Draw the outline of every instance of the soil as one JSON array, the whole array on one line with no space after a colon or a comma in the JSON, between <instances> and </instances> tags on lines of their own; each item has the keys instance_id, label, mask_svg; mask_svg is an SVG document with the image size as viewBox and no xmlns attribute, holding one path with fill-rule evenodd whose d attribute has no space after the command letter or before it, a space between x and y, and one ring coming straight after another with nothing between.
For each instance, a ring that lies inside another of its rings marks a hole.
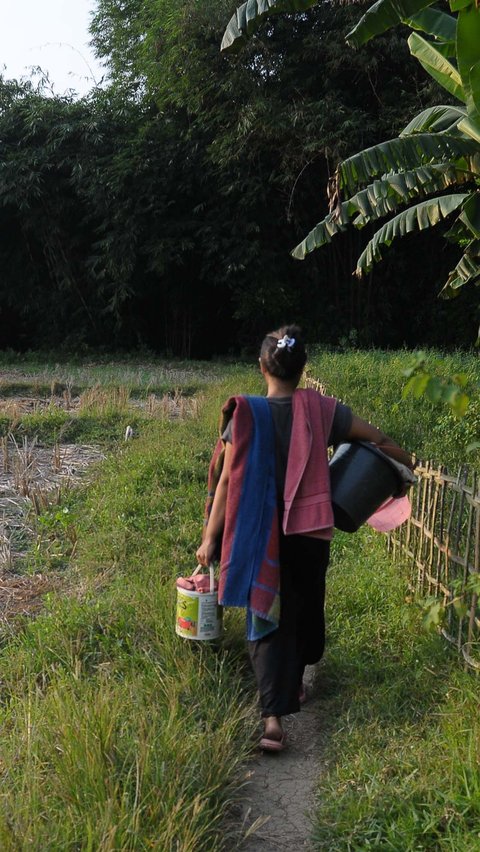
<instances>
[{"instance_id":1,"label":"soil","mask_svg":"<svg viewBox=\"0 0 480 852\"><path fill-rule=\"evenodd\" d=\"M13 575L0 578L0 625L10 624L15 617L23 615L30 616L40 611L43 606L43 598L46 593L54 590L59 584L57 579L51 576L47 577L40 574L29 576L17 576Z\"/></svg>"},{"instance_id":2,"label":"soil","mask_svg":"<svg viewBox=\"0 0 480 852\"><path fill-rule=\"evenodd\" d=\"M279 753L257 753L248 768L244 797L242 804L243 839L238 847L241 852L281 852L287 850L294 852L301 849L312 850L311 840L312 826L311 820L314 807L314 794L322 766L321 747L324 736L322 721L322 705L317 684L317 667L307 667L306 678L308 700L299 713L282 719L287 735L287 744L285 750Z\"/></svg>"},{"instance_id":3,"label":"soil","mask_svg":"<svg viewBox=\"0 0 480 852\"><path fill-rule=\"evenodd\" d=\"M33 441L18 444L12 440L2 444L0 451L0 624L3 632L18 615L33 615L41 610L44 595L60 586L60 578L53 573L18 574L18 567L35 536L33 515L47 509L51 505L55 506L64 488L72 487L82 479L92 464L105 457L101 449L93 446L65 445L53 449L40 446Z\"/></svg>"},{"instance_id":4,"label":"soil","mask_svg":"<svg viewBox=\"0 0 480 852\"><path fill-rule=\"evenodd\" d=\"M18 574L18 569L35 536L34 514L39 514L60 502L62 493L82 480L92 464L106 457L99 446L62 444L49 449L26 437L16 440L11 434L8 439L2 439L0 449L0 624L3 628L18 614L35 614L41 608L43 595L57 587L60 580L52 576ZM71 412L73 416L89 405L110 405L112 392L101 388L90 388L82 397L72 395L68 386L63 392L54 393L52 385L52 394L43 396L39 393L17 394L0 399L0 414L6 414L15 420L25 414L39 413L54 409ZM141 410L150 417L166 417L172 419L194 415L198 404L197 398L187 398L176 392L159 396L152 393L145 399L124 399L129 411ZM33 385L39 377L13 370L0 372L0 381L4 390L8 382L31 379Z\"/></svg>"}]
</instances>

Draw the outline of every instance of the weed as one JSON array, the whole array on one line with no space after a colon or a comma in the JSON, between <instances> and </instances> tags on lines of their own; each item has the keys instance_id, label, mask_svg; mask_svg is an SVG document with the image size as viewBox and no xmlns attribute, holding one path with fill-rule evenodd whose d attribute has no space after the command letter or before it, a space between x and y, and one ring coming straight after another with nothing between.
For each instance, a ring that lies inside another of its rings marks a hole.
<instances>
[{"instance_id":1,"label":"weed","mask_svg":"<svg viewBox=\"0 0 480 852\"><path fill-rule=\"evenodd\" d=\"M386 352L377 350L337 353L316 351L310 363L310 375L324 383L327 394L335 396L352 407L356 414L373 423L393 437L404 447L422 459L432 459L454 470L468 458L473 465L478 465L478 453L467 456L467 447L477 437L480 418L480 397L473 395L465 416L460 420L450 411L438 408L434 403L424 398L418 399L411 395L402 400L402 393L406 380L404 373L412 364L412 352ZM471 387L479 385L480 373L477 356L460 352L443 355L442 362L445 375L463 374ZM441 353L433 351L424 353L426 368L434 370Z\"/></svg>"},{"instance_id":2,"label":"weed","mask_svg":"<svg viewBox=\"0 0 480 852\"><path fill-rule=\"evenodd\" d=\"M174 636L174 578L192 569L200 531L208 459L216 437L220 403L232 393L262 391L257 367L229 366L219 387L211 384L220 367L174 364L177 373L169 391L197 378L204 388L198 416L188 421L127 416L123 411L86 412L48 429L52 445L62 437L105 435L116 450L102 465L102 473L75 497L38 498L38 512L46 553L59 537L69 547L69 523L73 520L76 539L69 577L71 596L48 595L44 614L17 624L13 635L5 635L1 651L0 719L3 731L0 849L147 849L216 852L227 845L224 818L239 785L255 719L252 683L244 665L243 624L238 612L227 611L228 635L218 644L191 643ZM405 603L405 581L386 557L382 539L365 529L354 536L337 535L328 590L329 641L323 675L326 752L314 838L316 848L341 851L376 849L400 852L478 849L479 800L477 700L474 682L458 665L436 634L421 632L421 612ZM403 404L398 380L408 356L353 352L340 356L319 355L315 363L329 393L337 394L412 450L448 448L443 426L434 444L435 411L413 399ZM100 365L111 386L132 388L141 381L152 395L161 376L138 364L119 365ZM51 363L44 377L77 381L85 365L70 366ZM135 440L124 442L126 424L134 428ZM99 384L91 368L88 385ZM137 372L137 380L126 379L128 369Z\"/></svg>"},{"instance_id":3,"label":"weed","mask_svg":"<svg viewBox=\"0 0 480 852\"><path fill-rule=\"evenodd\" d=\"M207 399L200 419L187 421L155 420L132 441L119 443L116 453L104 462L102 473L69 504L70 496L37 495L38 522L43 544L36 569L56 555L57 541L68 542L71 520L75 528L75 552L70 581L76 591L69 598L52 593L46 599L47 611L34 621L26 620L0 650L2 673L0 719L8 736L2 753L3 785L0 818L0 848L22 848L25 838L38 849L73 848L220 850L224 844L224 818L236 788L255 719L249 682L243 667L243 640L235 618L229 618L230 632L225 644L197 647L174 635L174 577L190 569L201 528L206 472L205 458L215 439L219 400L218 394Z\"/></svg>"},{"instance_id":4,"label":"weed","mask_svg":"<svg viewBox=\"0 0 480 852\"><path fill-rule=\"evenodd\" d=\"M480 813L480 786L477 763L480 728L477 711L476 680L458 668L454 656L438 634L422 631L420 611L405 604L406 581L385 555L382 539L366 529L352 537L337 535L329 581L329 641L323 674L328 745L325 754L328 770L322 774L313 848L337 852L348 850L382 849L400 852L478 849L478 821Z\"/></svg>"}]
</instances>

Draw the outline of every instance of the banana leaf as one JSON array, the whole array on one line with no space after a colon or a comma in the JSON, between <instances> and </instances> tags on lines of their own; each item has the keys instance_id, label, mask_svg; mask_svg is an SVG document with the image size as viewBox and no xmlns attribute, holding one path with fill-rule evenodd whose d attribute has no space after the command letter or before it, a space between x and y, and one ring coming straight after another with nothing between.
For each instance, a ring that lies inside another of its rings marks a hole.
<instances>
[{"instance_id":1,"label":"banana leaf","mask_svg":"<svg viewBox=\"0 0 480 852\"><path fill-rule=\"evenodd\" d=\"M441 56L447 59L456 59L456 42L445 42L435 41L434 44L437 51Z\"/></svg>"},{"instance_id":2,"label":"banana leaf","mask_svg":"<svg viewBox=\"0 0 480 852\"><path fill-rule=\"evenodd\" d=\"M407 209L393 218L378 230L358 259L355 274L359 277L371 270L374 264L382 259L382 247L390 246L394 239L415 231L422 230L433 227L443 220L460 207L468 197L468 193L458 193L424 201Z\"/></svg>"},{"instance_id":3,"label":"banana leaf","mask_svg":"<svg viewBox=\"0 0 480 852\"><path fill-rule=\"evenodd\" d=\"M473 234L476 239L480 238L480 191L473 192L465 203L461 214L459 218L462 223L466 226L470 234Z\"/></svg>"},{"instance_id":4,"label":"banana leaf","mask_svg":"<svg viewBox=\"0 0 480 852\"><path fill-rule=\"evenodd\" d=\"M468 116L474 120L480 118L476 105L480 97L480 79L476 74L472 75L471 70L480 60L480 10L475 6L459 11L457 27L457 56L458 70L461 77L463 88L466 98Z\"/></svg>"},{"instance_id":5,"label":"banana leaf","mask_svg":"<svg viewBox=\"0 0 480 852\"><path fill-rule=\"evenodd\" d=\"M480 143L480 117L475 117L472 115L466 117L459 122L457 126L458 130L472 139L476 141L478 148L478 143Z\"/></svg>"},{"instance_id":6,"label":"banana leaf","mask_svg":"<svg viewBox=\"0 0 480 852\"><path fill-rule=\"evenodd\" d=\"M458 11L465 8L471 6L475 0L450 0L450 3L449 3L451 11Z\"/></svg>"},{"instance_id":7,"label":"banana leaf","mask_svg":"<svg viewBox=\"0 0 480 852\"><path fill-rule=\"evenodd\" d=\"M435 164L430 166L423 166L413 170L385 175L341 204L337 211L329 214L311 230L305 239L293 249L292 255L295 259L304 260L307 254L331 241L332 237L337 233L344 231L349 223L360 229L369 222L377 220L396 211L402 206L420 197L444 190L451 186L470 182L473 176L471 171L467 170L462 171L449 164Z\"/></svg>"},{"instance_id":8,"label":"banana leaf","mask_svg":"<svg viewBox=\"0 0 480 852\"><path fill-rule=\"evenodd\" d=\"M351 217L355 211L359 211L352 223L358 228L396 211L399 207L403 206L420 197L443 191L451 187L473 182L473 174L466 164L466 169L459 169L450 164L436 164L428 166L422 166L414 170L393 173L386 175L352 197L347 204L347 211Z\"/></svg>"},{"instance_id":9,"label":"banana leaf","mask_svg":"<svg viewBox=\"0 0 480 852\"><path fill-rule=\"evenodd\" d=\"M239 6L227 25L220 48L224 52L238 52L246 41L258 30L264 20L275 15L283 13L293 13L303 11L317 4L318 0L249 0Z\"/></svg>"},{"instance_id":10,"label":"banana leaf","mask_svg":"<svg viewBox=\"0 0 480 852\"><path fill-rule=\"evenodd\" d=\"M378 0L367 11L346 37L347 42L350 46L358 48L373 37L382 33L405 20L409 20L424 9L432 5L436 0Z\"/></svg>"},{"instance_id":11,"label":"banana leaf","mask_svg":"<svg viewBox=\"0 0 480 852\"><path fill-rule=\"evenodd\" d=\"M347 226L350 222L348 211L349 202L344 202L335 213L330 213L319 223L315 227L300 244L296 246L291 253L294 258L298 260L304 260L307 254L311 253L316 249L331 242L332 237L338 233L345 231Z\"/></svg>"},{"instance_id":12,"label":"banana leaf","mask_svg":"<svg viewBox=\"0 0 480 852\"><path fill-rule=\"evenodd\" d=\"M474 140L447 134L429 133L420 133L407 136L402 136L371 147L343 161L338 168L338 187L349 196L371 182L371 179L392 171L406 170L444 161L454 163L463 158L478 152L478 145Z\"/></svg>"},{"instance_id":13,"label":"banana leaf","mask_svg":"<svg viewBox=\"0 0 480 852\"><path fill-rule=\"evenodd\" d=\"M480 61L473 65L470 71L470 78L471 94L474 106L480 116Z\"/></svg>"},{"instance_id":14,"label":"banana leaf","mask_svg":"<svg viewBox=\"0 0 480 852\"><path fill-rule=\"evenodd\" d=\"M450 274L439 295L442 299L450 299L457 296L461 287L468 283L477 283L480 279L480 240L474 240L465 251L460 260Z\"/></svg>"},{"instance_id":15,"label":"banana leaf","mask_svg":"<svg viewBox=\"0 0 480 852\"><path fill-rule=\"evenodd\" d=\"M433 44L429 42L417 33L412 33L408 39L408 43L410 51L417 59L430 76L434 79L453 96L464 103L466 99L461 77L455 66L451 63L437 50Z\"/></svg>"},{"instance_id":16,"label":"banana leaf","mask_svg":"<svg viewBox=\"0 0 480 852\"><path fill-rule=\"evenodd\" d=\"M456 36L456 18L436 8L427 7L420 12L409 19L406 18L402 21L413 29L422 31L444 42L455 44Z\"/></svg>"},{"instance_id":17,"label":"banana leaf","mask_svg":"<svg viewBox=\"0 0 480 852\"><path fill-rule=\"evenodd\" d=\"M441 132L451 133L456 127L459 121L466 116L466 112L465 108L451 105L437 105L426 109L413 118L400 134L400 136L407 136L414 133L426 132L443 133Z\"/></svg>"}]
</instances>

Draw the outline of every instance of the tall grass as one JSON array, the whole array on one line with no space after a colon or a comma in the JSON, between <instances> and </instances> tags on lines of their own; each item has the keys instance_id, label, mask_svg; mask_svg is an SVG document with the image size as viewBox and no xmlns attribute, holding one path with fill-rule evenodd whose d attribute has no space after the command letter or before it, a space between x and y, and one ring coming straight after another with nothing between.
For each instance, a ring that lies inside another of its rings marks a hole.
<instances>
[{"instance_id":1,"label":"tall grass","mask_svg":"<svg viewBox=\"0 0 480 852\"><path fill-rule=\"evenodd\" d=\"M219 394L205 403L204 416L193 422L154 422L137 440L125 446L105 463L102 474L75 505L78 547L70 597L51 595L47 614L20 626L14 639L5 637L1 653L2 793L0 799L0 848L7 850L39 849L138 850L217 850L230 842L225 822L233 795L242 782L241 767L251 747L250 735L255 724L250 679L244 664L243 627L236 613L227 613L228 636L223 644L194 644L174 635L175 576L192 570L201 529L207 462L215 435ZM219 398L230 393L225 386Z\"/></svg>"},{"instance_id":2,"label":"tall grass","mask_svg":"<svg viewBox=\"0 0 480 852\"><path fill-rule=\"evenodd\" d=\"M31 352L12 363L8 353L0 353L0 395L4 398L0 412L0 437L12 433L18 438L25 436L38 439L41 443L69 442L74 443L103 442L112 446L123 439L127 425L137 433L143 429L150 418L195 417L202 392L231 375L234 383L238 370L250 373L249 367L205 362L189 362L151 358L147 362L138 357L116 362L106 357L95 362L61 363L47 361Z\"/></svg>"},{"instance_id":3,"label":"tall grass","mask_svg":"<svg viewBox=\"0 0 480 852\"><path fill-rule=\"evenodd\" d=\"M370 849L395 852L463 852L480 849L480 721L478 713L478 678L460 669L455 656L437 633L427 633L421 628L419 612L405 601L406 580L387 558L381 537L365 528L354 536L336 534L328 587L328 636L326 660L322 675L326 770L322 772L314 830L314 848L331 852L363 852Z\"/></svg>"},{"instance_id":4,"label":"tall grass","mask_svg":"<svg viewBox=\"0 0 480 852\"><path fill-rule=\"evenodd\" d=\"M220 402L232 393L263 391L256 365L246 368L230 367L221 383L206 390L198 418L184 422L163 420L142 423L134 441L117 444L117 451L101 466L101 475L69 505L69 520L76 525L76 557L69 577L70 593L48 597L46 613L33 621L25 620L4 634L1 647L0 723L2 727L0 818L0 850L143 850L215 852L236 845L230 807L243 781L243 768L256 718L252 680L245 662L242 618L234 611L226 611L227 634L221 644L201 645L179 639L173 632L174 577L193 569L200 531L207 465L215 438ZM336 536L329 588L329 640L323 680L327 766L323 775L314 839L319 850L465 850L479 848L478 727L474 681L460 670L436 635L422 634L415 610L404 601L405 582L385 555L382 539L365 530L355 536ZM355 352L353 356L321 356L320 371L329 392L340 396L411 448L420 444L422 402L413 417L399 400L395 356ZM425 415L428 441L437 415Z\"/></svg>"},{"instance_id":5,"label":"tall grass","mask_svg":"<svg viewBox=\"0 0 480 852\"><path fill-rule=\"evenodd\" d=\"M385 553L383 538L366 528L353 536L336 533L328 587L329 632L323 679L326 770L322 773L314 829L314 848L336 852L363 852L368 849L395 852L463 852L480 849L480 804L478 678L460 669L457 658L438 634L423 631L420 612L410 604L406 579ZM402 399L403 372L412 361L411 353L355 352L340 354L316 353L311 372L325 383L327 392L343 399L360 415L376 424L421 458L431 458L455 468L466 462L478 467L478 459L465 450L480 426L480 402L475 394L465 419L458 421L449 411L436 407L424 399ZM466 372L473 388L480 375L476 356L455 353L445 357L442 368L447 373ZM430 364L438 360L438 353L429 353Z\"/></svg>"},{"instance_id":6,"label":"tall grass","mask_svg":"<svg viewBox=\"0 0 480 852\"><path fill-rule=\"evenodd\" d=\"M480 435L480 368L478 355L461 352L444 354L435 351L427 352L427 362L430 368L447 376L462 372L468 376L471 401L464 419L456 419L447 407L434 405L425 398L415 399L410 396L402 400L402 390L407 381L401 372L412 365L412 353L407 351L387 352L377 350L334 353L314 350L310 362L310 373L325 384L327 393L337 397L353 408L356 413L383 429L407 449L422 459L432 459L453 468L468 461L479 468L480 464L478 453L467 453L467 447Z\"/></svg>"},{"instance_id":7,"label":"tall grass","mask_svg":"<svg viewBox=\"0 0 480 852\"><path fill-rule=\"evenodd\" d=\"M221 365L214 362L186 361L156 357L151 354L128 356L96 355L92 357L60 358L58 354L26 353L20 355L16 353L0 352L0 389L2 395L41 394L45 396L67 394L76 395L91 387L113 388L121 386L128 389L132 396L144 396L150 393L163 394L176 387L182 388L184 394L197 392L204 387L219 381L228 370L235 370L235 366Z\"/></svg>"}]
</instances>

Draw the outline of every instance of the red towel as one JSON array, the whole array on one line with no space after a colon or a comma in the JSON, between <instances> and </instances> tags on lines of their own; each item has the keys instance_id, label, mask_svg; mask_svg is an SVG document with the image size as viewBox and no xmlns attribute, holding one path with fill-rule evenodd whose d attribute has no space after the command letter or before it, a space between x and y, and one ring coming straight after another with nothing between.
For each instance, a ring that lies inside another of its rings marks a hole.
<instances>
[{"instance_id":1,"label":"red towel","mask_svg":"<svg viewBox=\"0 0 480 852\"><path fill-rule=\"evenodd\" d=\"M331 502L330 481L327 452L328 440L331 430L336 404L336 398L321 395L313 389L298 389L293 395L292 402L293 420L284 494L285 510L283 520L283 530L285 534L310 534L316 532L318 537L332 539L334 522Z\"/></svg>"}]
</instances>

